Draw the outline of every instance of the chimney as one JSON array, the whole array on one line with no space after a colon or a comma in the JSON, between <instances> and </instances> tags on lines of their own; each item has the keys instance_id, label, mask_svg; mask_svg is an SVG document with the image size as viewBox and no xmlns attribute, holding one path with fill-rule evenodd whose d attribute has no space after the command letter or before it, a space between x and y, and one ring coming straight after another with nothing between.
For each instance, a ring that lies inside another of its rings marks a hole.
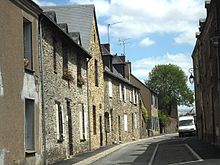
<instances>
[{"instance_id":1,"label":"chimney","mask_svg":"<svg viewBox=\"0 0 220 165\"><path fill-rule=\"evenodd\" d=\"M108 43L104 44L102 44L106 50L110 53L110 44Z\"/></svg>"},{"instance_id":2,"label":"chimney","mask_svg":"<svg viewBox=\"0 0 220 165\"><path fill-rule=\"evenodd\" d=\"M131 62L127 61L129 62L125 62L125 78L129 80L130 82L131 68Z\"/></svg>"},{"instance_id":3,"label":"chimney","mask_svg":"<svg viewBox=\"0 0 220 165\"><path fill-rule=\"evenodd\" d=\"M200 28L199 26L200 33L202 31L206 20L207 19L201 18L199 20L199 24Z\"/></svg>"}]
</instances>

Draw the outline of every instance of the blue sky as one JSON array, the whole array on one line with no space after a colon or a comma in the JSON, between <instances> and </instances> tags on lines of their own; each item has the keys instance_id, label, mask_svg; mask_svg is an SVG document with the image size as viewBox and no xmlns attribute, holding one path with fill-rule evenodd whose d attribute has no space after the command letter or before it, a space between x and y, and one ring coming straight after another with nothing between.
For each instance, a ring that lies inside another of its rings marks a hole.
<instances>
[{"instance_id":1,"label":"blue sky","mask_svg":"<svg viewBox=\"0 0 220 165\"><path fill-rule=\"evenodd\" d=\"M107 43L107 24L110 24L110 36L111 52L120 54L123 53L123 44L122 46L118 40L125 41L125 51L126 59L132 62L132 73L141 80L147 79L148 74L155 65L162 64L175 64L181 67L188 76L188 69L192 67L192 62L191 55L195 41L195 32L198 31L198 22L199 18L204 18L206 14L204 6L206 0L129 0L34 0L39 6L52 5L68 5L76 3L81 4L95 4L101 43ZM121 23L114 24L114 23L119 22Z\"/></svg>"}]
</instances>

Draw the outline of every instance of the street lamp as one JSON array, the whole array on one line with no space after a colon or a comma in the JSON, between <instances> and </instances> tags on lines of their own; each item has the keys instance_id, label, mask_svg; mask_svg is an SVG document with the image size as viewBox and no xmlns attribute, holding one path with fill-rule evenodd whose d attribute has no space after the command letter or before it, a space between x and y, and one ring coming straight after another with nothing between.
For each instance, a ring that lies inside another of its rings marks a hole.
<instances>
[{"instance_id":1,"label":"street lamp","mask_svg":"<svg viewBox=\"0 0 220 165\"><path fill-rule=\"evenodd\" d=\"M194 82L193 69L194 68L189 68L189 74L190 72L189 81L192 85Z\"/></svg>"}]
</instances>

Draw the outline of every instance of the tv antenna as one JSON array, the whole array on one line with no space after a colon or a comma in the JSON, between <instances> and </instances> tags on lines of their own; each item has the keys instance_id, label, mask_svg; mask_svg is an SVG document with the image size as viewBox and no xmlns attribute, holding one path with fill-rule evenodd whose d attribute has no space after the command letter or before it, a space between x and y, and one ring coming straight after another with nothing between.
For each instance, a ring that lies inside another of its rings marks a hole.
<instances>
[{"instance_id":1,"label":"tv antenna","mask_svg":"<svg viewBox=\"0 0 220 165\"><path fill-rule=\"evenodd\" d=\"M126 44L130 43L128 42L126 42L132 38L120 39L119 37L119 44L123 46L123 54L125 57L125 48Z\"/></svg>"}]
</instances>

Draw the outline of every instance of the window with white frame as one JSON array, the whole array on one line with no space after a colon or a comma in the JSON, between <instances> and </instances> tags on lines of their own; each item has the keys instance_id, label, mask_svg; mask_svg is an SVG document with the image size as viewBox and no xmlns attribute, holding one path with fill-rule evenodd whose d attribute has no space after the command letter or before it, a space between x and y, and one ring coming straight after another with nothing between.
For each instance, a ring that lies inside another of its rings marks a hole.
<instances>
[{"instance_id":1,"label":"window with white frame","mask_svg":"<svg viewBox=\"0 0 220 165\"><path fill-rule=\"evenodd\" d=\"M34 109L34 100L29 99L25 99L25 149L28 150L34 150L35 148L35 123L34 121L35 117L34 112L35 114Z\"/></svg>"},{"instance_id":2,"label":"window with white frame","mask_svg":"<svg viewBox=\"0 0 220 165\"><path fill-rule=\"evenodd\" d=\"M57 130L56 132L57 136L57 140L58 142L62 142L64 139L64 119L63 110L63 106L59 103L61 102L55 101L55 105L56 121L56 130Z\"/></svg>"},{"instance_id":3,"label":"window with white frame","mask_svg":"<svg viewBox=\"0 0 220 165\"><path fill-rule=\"evenodd\" d=\"M138 126L137 121L137 113L135 111L134 116L134 128L137 129L137 124Z\"/></svg>"},{"instance_id":4,"label":"window with white frame","mask_svg":"<svg viewBox=\"0 0 220 165\"><path fill-rule=\"evenodd\" d=\"M123 84L119 83L119 99L122 100L122 85Z\"/></svg>"},{"instance_id":5,"label":"window with white frame","mask_svg":"<svg viewBox=\"0 0 220 165\"><path fill-rule=\"evenodd\" d=\"M132 91L129 91L129 101L132 102Z\"/></svg>"},{"instance_id":6,"label":"window with white frame","mask_svg":"<svg viewBox=\"0 0 220 165\"><path fill-rule=\"evenodd\" d=\"M86 139L86 113L84 107L84 105L82 104L78 104L79 119L80 123L79 121L80 127L80 139L81 141L85 141Z\"/></svg>"},{"instance_id":7,"label":"window with white frame","mask_svg":"<svg viewBox=\"0 0 220 165\"><path fill-rule=\"evenodd\" d=\"M138 91L136 89L136 95L135 93L136 99L136 103L137 105L139 101L138 98L139 100L138 95Z\"/></svg>"},{"instance_id":8,"label":"window with white frame","mask_svg":"<svg viewBox=\"0 0 220 165\"><path fill-rule=\"evenodd\" d=\"M126 90L126 86L124 84L124 101L126 102L127 101Z\"/></svg>"},{"instance_id":9,"label":"window with white frame","mask_svg":"<svg viewBox=\"0 0 220 165\"><path fill-rule=\"evenodd\" d=\"M136 103L135 90L134 88L132 94L133 92L133 103L136 104Z\"/></svg>"},{"instance_id":10,"label":"window with white frame","mask_svg":"<svg viewBox=\"0 0 220 165\"><path fill-rule=\"evenodd\" d=\"M112 92L113 94L112 90L112 80L110 78L108 81L109 94L109 98L110 96L112 99L112 95L113 97Z\"/></svg>"},{"instance_id":11,"label":"window with white frame","mask_svg":"<svg viewBox=\"0 0 220 165\"><path fill-rule=\"evenodd\" d=\"M127 114L124 114L124 131L128 131L128 125Z\"/></svg>"}]
</instances>

